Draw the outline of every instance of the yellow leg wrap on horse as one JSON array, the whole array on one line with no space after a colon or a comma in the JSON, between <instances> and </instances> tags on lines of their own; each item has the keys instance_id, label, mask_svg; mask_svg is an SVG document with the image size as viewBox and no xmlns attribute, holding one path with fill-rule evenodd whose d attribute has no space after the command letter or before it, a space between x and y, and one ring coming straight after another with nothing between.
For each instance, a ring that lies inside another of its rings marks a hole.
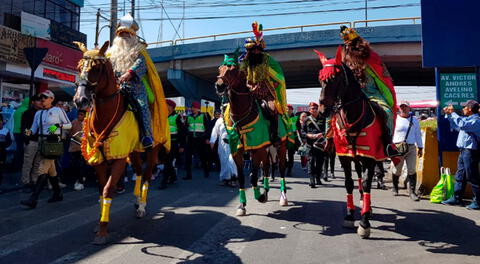
<instances>
[{"instance_id":1,"label":"yellow leg wrap on horse","mask_svg":"<svg viewBox=\"0 0 480 264\"><path fill-rule=\"evenodd\" d=\"M109 222L110 207L111 205L112 199L110 198L104 198L103 201L102 206L102 210L100 222Z\"/></svg>"},{"instance_id":2,"label":"yellow leg wrap on horse","mask_svg":"<svg viewBox=\"0 0 480 264\"><path fill-rule=\"evenodd\" d=\"M148 190L149 186L149 183L147 182L145 182L142 187L142 192L141 201L142 203L146 203Z\"/></svg>"},{"instance_id":3,"label":"yellow leg wrap on horse","mask_svg":"<svg viewBox=\"0 0 480 264\"><path fill-rule=\"evenodd\" d=\"M136 177L134 191L134 195L137 197L139 197L141 193L141 188L140 190L142 180L142 176L141 175L137 175Z\"/></svg>"},{"instance_id":4,"label":"yellow leg wrap on horse","mask_svg":"<svg viewBox=\"0 0 480 264\"><path fill-rule=\"evenodd\" d=\"M100 218L102 214L103 203L104 199L103 196L99 196L99 206L100 210L99 214L100 212Z\"/></svg>"}]
</instances>

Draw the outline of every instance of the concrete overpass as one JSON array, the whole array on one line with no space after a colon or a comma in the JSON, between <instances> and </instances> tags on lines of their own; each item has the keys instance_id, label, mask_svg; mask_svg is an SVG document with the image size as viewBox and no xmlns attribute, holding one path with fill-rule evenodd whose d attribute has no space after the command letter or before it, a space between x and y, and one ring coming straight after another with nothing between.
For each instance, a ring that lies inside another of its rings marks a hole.
<instances>
[{"instance_id":1,"label":"concrete overpass","mask_svg":"<svg viewBox=\"0 0 480 264\"><path fill-rule=\"evenodd\" d=\"M220 40L155 48L148 50L159 72L163 82L167 97L176 96L185 96L188 105L191 100L208 99L218 100L213 87L219 64L223 61L223 54L232 53L238 46L243 50L244 37L234 39ZM434 74L433 69L422 69L421 30L421 25L399 25L356 28L360 35L369 41L386 64L394 80L395 85L401 86L434 85ZM264 37L267 44L266 50L282 65L286 79L288 89L318 86L317 77L320 64L316 55L311 49L318 49L330 57L334 56L337 47L341 42L338 29L324 30L268 35Z\"/></svg>"}]
</instances>

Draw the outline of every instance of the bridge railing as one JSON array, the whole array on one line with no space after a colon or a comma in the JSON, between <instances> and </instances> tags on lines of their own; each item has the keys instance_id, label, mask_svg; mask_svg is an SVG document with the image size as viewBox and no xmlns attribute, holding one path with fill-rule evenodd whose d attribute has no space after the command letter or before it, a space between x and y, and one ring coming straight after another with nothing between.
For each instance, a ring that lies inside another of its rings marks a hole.
<instances>
[{"instance_id":1,"label":"bridge railing","mask_svg":"<svg viewBox=\"0 0 480 264\"><path fill-rule=\"evenodd\" d=\"M320 27L324 27L338 25L347 25L354 28L361 23L365 23L366 27L370 23L386 22L397 21L412 21L415 25L417 20L421 20L421 17L405 17L403 18L377 19L363 20L348 21L327 23L315 24L301 25L284 27L280 27L264 29L263 31L275 31L296 29L300 29L300 32L304 32L304 28ZM239 35L243 34L247 34L251 33L251 30L247 31L242 31L226 33L208 35L177 39L173 40L168 40L157 42L152 42L147 45L156 45L168 43L172 45L176 45L180 42L191 41L191 40L210 39L216 40L220 37Z\"/></svg>"}]
</instances>

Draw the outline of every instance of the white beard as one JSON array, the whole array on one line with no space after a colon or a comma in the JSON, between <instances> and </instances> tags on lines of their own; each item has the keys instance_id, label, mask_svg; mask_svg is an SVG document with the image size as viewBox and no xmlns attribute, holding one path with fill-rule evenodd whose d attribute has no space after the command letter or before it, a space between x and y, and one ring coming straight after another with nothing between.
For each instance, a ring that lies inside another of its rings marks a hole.
<instances>
[{"instance_id":1,"label":"white beard","mask_svg":"<svg viewBox=\"0 0 480 264\"><path fill-rule=\"evenodd\" d=\"M117 36L114 40L112 45L107 52L110 56L110 60L112 63L115 72L125 73L130 69L139 55L140 50L144 47L143 44L139 43L138 39L134 36L126 38L122 38Z\"/></svg>"}]
</instances>

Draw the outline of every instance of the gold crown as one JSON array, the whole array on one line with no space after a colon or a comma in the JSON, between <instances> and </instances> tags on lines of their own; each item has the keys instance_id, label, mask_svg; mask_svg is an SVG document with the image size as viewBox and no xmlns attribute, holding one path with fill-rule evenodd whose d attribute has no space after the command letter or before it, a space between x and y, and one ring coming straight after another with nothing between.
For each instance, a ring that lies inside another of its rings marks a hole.
<instances>
[{"instance_id":1,"label":"gold crown","mask_svg":"<svg viewBox=\"0 0 480 264\"><path fill-rule=\"evenodd\" d=\"M341 31L340 35L345 42L349 42L359 37L359 36L356 31L352 28L348 28L343 26L341 29Z\"/></svg>"}]
</instances>

